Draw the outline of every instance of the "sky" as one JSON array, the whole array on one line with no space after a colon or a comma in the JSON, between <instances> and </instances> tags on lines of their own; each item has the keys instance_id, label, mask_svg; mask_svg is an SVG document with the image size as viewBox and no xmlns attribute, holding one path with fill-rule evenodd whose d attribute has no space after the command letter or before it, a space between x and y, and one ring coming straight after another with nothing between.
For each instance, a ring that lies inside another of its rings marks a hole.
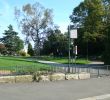
<instances>
[{"instance_id":1,"label":"sky","mask_svg":"<svg viewBox=\"0 0 110 100\"><path fill-rule=\"evenodd\" d=\"M4 30L7 30L7 26L9 26L11 24L13 26L14 30L15 30L20 33L20 31L17 25L17 23L14 16L14 9L15 7L20 8L22 8L22 6L28 3L34 4L32 3L38 2L46 8L53 9L53 13L54 17L53 20L54 24L58 25L60 28L60 29L62 32L63 33L67 31L67 27L70 23L70 21L69 17L71 14L74 8L82 1L84 0L0 0L0 37L2 37L2 32L3 34Z\"/></svg>"}]
</instances>

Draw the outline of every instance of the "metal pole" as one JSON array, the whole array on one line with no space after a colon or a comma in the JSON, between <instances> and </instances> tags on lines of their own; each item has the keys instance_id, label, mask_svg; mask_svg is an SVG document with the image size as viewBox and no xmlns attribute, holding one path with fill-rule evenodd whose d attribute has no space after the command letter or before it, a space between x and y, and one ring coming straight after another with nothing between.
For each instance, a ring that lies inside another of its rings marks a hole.
<instances>
[{"instance_id":1,"label":"metal pole","mask_svg":"<svg viewBox=\"0 0 110 100\"><path fill-rule=\"evenodd\" d=\"M68 74L70 71L70 26L68 26Z\"/></svg>"}]
</instances>

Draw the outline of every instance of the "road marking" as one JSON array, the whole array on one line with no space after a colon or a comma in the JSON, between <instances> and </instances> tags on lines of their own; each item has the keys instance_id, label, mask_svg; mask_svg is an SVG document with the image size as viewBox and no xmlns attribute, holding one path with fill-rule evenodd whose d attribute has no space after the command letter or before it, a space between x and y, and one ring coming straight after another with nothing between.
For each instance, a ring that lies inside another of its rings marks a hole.
<instances>
[{"instance_id":1,"label":"road marking","mask_svg":"<svg viewBox=\"0 0 110 100\"><path fill-rule=\"evenodd\" d=\"M85 98L83 99L78 99L81 100L103 100L109 98L110 98L110 94L107 94L103 95L97 96Z\"/></svg>"}]
</instances>

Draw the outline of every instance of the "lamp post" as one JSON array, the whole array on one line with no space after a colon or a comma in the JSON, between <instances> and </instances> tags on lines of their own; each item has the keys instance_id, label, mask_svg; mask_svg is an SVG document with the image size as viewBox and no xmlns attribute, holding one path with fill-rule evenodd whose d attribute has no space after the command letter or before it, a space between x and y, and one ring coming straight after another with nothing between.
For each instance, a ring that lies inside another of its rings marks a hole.
<instances>
[{"instance_id":1,"label":"lamp post","mask_svg":"<svg viewBox=\"0 0 110 100\"><path fill-rule=\"evenodd\" d=\"M73 27L75 26L73 25L68 25L68 74L70 71L70 62L71 58L70 47L71 40L73 39L73 48L74 46L74 39L78 38L77 37L77 29Z\"/></svg>"}]
</instances>

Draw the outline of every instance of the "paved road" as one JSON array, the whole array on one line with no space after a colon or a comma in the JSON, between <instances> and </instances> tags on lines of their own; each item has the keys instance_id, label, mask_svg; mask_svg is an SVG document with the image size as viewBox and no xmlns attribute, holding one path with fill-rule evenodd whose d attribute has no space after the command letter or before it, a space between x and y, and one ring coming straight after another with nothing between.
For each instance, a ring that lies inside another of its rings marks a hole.
<instances>
[{"instance_id":1,"label":"paved road","mask_svg":"<svg viewBox=\"0 0 110 100\"><path fill-rule=\"evenodd\" d=\"M81 80L63 81L52 82L38 83L27 83L21 84L23 83L13 84L0 84L0 100L79 100L84 98L96 96L110 94L110 77L105 77L107 78L97 78L86 80ZM110 98L105 98L107 99L101 99L104 100L110 100ZM88 99L91 100L97 100L95 99Z\"/></svg>"}]
</instances>

